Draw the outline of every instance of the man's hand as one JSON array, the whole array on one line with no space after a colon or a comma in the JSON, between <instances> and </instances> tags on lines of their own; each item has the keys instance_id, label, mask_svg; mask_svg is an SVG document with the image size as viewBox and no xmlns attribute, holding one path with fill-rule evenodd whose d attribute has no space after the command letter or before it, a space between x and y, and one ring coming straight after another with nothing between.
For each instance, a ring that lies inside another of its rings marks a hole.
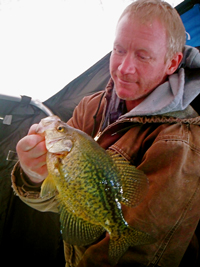
<instances>
[{"instance_id":1,"label":"man's hand","mask_svg":"<svg viewBox=\"0 0 200 267\"><path fill-rule=\"evenodd\" d=\"M22 169L32 182L37 184L41 182L47 177L48 173L46 163L46 155L47 151L45 143L45 139L44 136L37 134L37 130L38 124L33 124L30 128L27 136L26 136L19 141L16 147L16 148Z\"/></svg>"},{"instance_id":2,"label":"man's hand","mask_svg":"<svg viewBox=\"0 0 200 267\"><path fill-rule=\"evenodd\" d=\"M106 237L96 244L93 245L88 248L85 252L81 260L78 265L78 267L85 267L89 266L102 267L102 266L107 267L111 267L111 266L108 259L109 241L110 238L108 233L106 233Z\"/></svg>"}]
</instances>

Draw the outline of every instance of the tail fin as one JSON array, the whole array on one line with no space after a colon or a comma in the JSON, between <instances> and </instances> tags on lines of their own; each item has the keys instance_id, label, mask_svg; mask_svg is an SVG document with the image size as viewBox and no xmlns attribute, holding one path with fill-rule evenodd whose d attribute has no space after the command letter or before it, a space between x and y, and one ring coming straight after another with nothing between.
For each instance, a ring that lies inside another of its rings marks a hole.
<instances>
[{"instance_id":1,"label":"tail fin","mask_svg":"<svg viewBox=\"0 0 200 267\"><path fill-rule=\"evenodd\" d=\"M109 249L109 260L111 265L113 266L117 264L119 260L124 254L128 249L129 247L134 246L146 244L155 242L155 239L148 234L139 230L136 230L135 228L128 226L128 227L124 229L123 233L121 235L118 239L112 239L112 235L110 238Z\"/></svg>"}]
</instances>

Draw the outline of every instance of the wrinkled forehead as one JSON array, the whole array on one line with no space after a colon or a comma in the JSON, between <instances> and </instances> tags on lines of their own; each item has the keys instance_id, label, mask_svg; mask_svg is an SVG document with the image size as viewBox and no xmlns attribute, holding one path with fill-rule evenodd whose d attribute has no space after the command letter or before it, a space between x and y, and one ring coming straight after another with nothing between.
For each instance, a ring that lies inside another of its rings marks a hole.
<instances>
[{"instance_id":1,"label":"wrinkled forehead","mask_svg":"<svg viewBox=\"0 0 200 267\"><path fill-rule=\"evenodd\" d=\"M157 42L161 38L164 43L166 44L167 38L166 29L157 18L150 20L141 21L140 17L136 16L132 17L130 17L128 13L122 17L117 26L116 31L115 37L117 38L122 36L122 38L128 38L134 40L138 37L142 37L144 34L151 39L151 35L153 39L154 36Z\"/></svg>"},{"instance_id":2,"label":"wrinkled forehead","mask_svg":"<svg viewBox=\"0 0 200 267\"><path fill-rule=\"evenodd\" d=\"M145 14L141 11L140 11L137 13L128 12L123 14L122 15L118 21L117 26L117 28L119 24L123 19L129 20L130 23L134 23L134 21L136 21L140 23L142 25L150 25L154 23L152 22L158 21L160 25L162 25L163 28L165 32L166 30L166 26L161 17L157 14L152 13L148 14Z\"/></svg>"}]
</instances>

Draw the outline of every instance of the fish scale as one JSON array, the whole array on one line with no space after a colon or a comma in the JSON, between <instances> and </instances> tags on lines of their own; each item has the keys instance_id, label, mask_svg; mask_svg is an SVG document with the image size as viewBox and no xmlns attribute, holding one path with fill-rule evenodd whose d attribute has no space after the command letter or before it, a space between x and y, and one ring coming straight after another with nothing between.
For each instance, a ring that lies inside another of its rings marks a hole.
<instances>
[{"instance_id":1,"label":"fish scale","mask_svg":"<svg viewBox=\"0 0 200 267\"><path fill-rule=\"evenodd\" d=\"M148 190L148 179L144 173L128 163L119 155L111 151L108 152L101 148L90 136L79 130L72 128L55 116L42 119L39 125L38 133L45 134L47 153L47 166L49 174L43 183L41 191L41 198L53 191L57 190L58 193L57 198L60 212L61 230L64 240L73 245L83 246L92 244L101 237L106 230L110 236L108 256L111 264L115 265L129 247L153 242L156 240L148 234L132 227L128 225L122 213L121 204L132 207L138 205L146 195Z\"/></svg>"},{"instance_id":2,"label":"fish scale","mask_svg":"<svg viewBox=\"0 0 200 267\"><path fill-rule=\"evenodd\" d=\"M76 199L76 201L74 201L74 206L68 207L66 208L70 209L75 208L79 203L79 201L83 201L83 203L81 203L81 207L85 207L86 211L88 210L87 204L86 206L85 202L88 201L88 198L91 198L90 202L90 204L89 209L93 209L92 218L90 217L93 223L98 224L100 220L103 224L110 211L111 213L115 213L112 208L111 210L110 207L111 204L114 208L115 207L114 203L110 204L108 200L112 201L113 200L112 195L108 197L106 197L105 192L106 192L105 187L98 175L98 171L97 167L93 167L88 170L88 168L82 170L82 178L86 177L86 179L82 179L78 181L80 182L79 184L76 180L72 185L67 184L67 191L62 185L61 193L70 196L71 194L69 193L74 192L74 191L76 187L76 190L81 192L83 189L85 194L82 196L81 194L81 199ZM98 216L98 222L96 219L96 212L100 209L102 209L103 213L101 216ZM76 210L77 212L77 216L81 216L79 212L80 208ZM95 179L96 183L91 184L91 179ZM98 198L90 197L96 193ZM113 217L113 221L117 219ZM112 193L111 189L109 193L109 194ZM81 212L82 218L83 214L81 210ZM86 212L86 216L88 213ZM86 217L83 218L84 219L86 219ZM69 172L69 167L68 170ZM67 177L69 176L68 174Z\"/></svg>"},{"instance_id":3,"label":"fish scale","mask_svg":"<svg viewBox=\"0 0 200 267\"><path fill-rule=\"evenodd\" d=\"M103 176L102 172L98 171L98 169L105 171L106 170L103 165L97 164L92 164L92 161L94 161L94 156L93 159L89 161L90 163L83 166L85 167L80 170L82 171L79 170L79 166L81 166L82 161L87 162L87 150L81 158L80 153L76 153L76 151L72 152L75 154L74 158L75 160L78 164L69 164L70 160L65 162L65 166L63 166L63 169L66 170L66 166L67 166L68 166L67 170L68 170L66 177L68 182L69 183L69 172L71 172L70 177L75 177L74 173L77 172L76 175L77 176L79 172L82 176L82 180L78 180L82 182L82 185L78 185L76 181L75 180L74 186L77 187L77 191L81 190L80 191L85 189L85 193L84 197L87 201L87 198L89 198L85 195L90 196L98 192L98 196L102 198L101 199L93 198L91 202L90 209L93 205L95 207L93 223L96 223L96 219L95 210L100 209L102 209L104 213L102 217L102 224L105 220L105 215L107 218L108 214L108 210L109 211L115 215L117 214L110 209L110 205L108 201L108 200L116 202L115 201L115 196L112 196L112 190L110 190L108 197L106 197L105 192L109 193L106 190L105 185L111 181L108 179L107 183L102 183L102 177L100 176ZM92 183L90 179L95 180L96 183ZM118 218L114 218L117 216L112 216L115 221ZM65 192L66 195L69 195L69 192ZM115 204L111 204L113 208L114 206L115 208ZM99 162L102 160L98 158ZM63 186L62 188L62 192L64 190ZM89 147L85 145L87 149ZM70 170L70 167L72 167L72 170ZM107 187L111 189L113 187ZM83 148L84 152L86 149ZM98 219L98 224L99 222L99 217ZM113 177L110 178L113 180ZM87 206L84 207L87 209ZM78 201L77 199L76 204ZM83 178L86 177L86 179ZM70 191L73 192L73 190ZM80 205L83 206L85 205ZM69 184L68 185L69 188Z\"/></svg>"}]
</instances>

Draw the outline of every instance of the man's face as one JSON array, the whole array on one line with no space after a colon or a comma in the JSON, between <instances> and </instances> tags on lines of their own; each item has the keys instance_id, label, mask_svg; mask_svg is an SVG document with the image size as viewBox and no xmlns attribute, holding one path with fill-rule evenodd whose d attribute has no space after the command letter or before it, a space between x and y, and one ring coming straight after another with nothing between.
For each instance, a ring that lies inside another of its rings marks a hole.
<instances>
[{"instance_id":1,"label":"man's face","mask_svg":"<svg viewBox=\"0 0 200 267\"><path fill-rule=\"evenodd\" d=\"M161 23L157 20L155 20L151 23L143 24L136 18L129 19L127 13L119 22L117 27L113 50L111 55L110 64L110 72L115 84L116 91L119 97L120 98L129 101L130 105L132 102L132 108L139 103L160 84L166 80L168 73L168 69L170 64L170 60L165 61L166 49L166 35L165 30Z\"/></svg>"}]
</instances>

